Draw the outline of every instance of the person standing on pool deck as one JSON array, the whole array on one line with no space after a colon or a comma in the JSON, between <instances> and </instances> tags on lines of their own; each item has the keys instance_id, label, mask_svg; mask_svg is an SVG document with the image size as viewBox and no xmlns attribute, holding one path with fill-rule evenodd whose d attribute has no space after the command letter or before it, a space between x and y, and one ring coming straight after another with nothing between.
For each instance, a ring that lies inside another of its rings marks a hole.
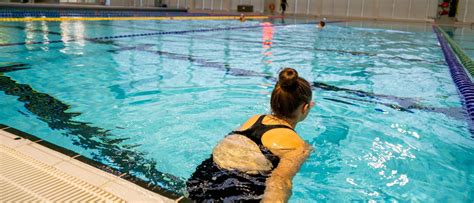
<instances>
[{"instance_id":1,"label":"person standing on pool deck","mask_svg":"<svg viewBox=\"0 0 474 203\"><path fill-rule=\"evenodd\" d=\"M282 16L286 15L285 14L286 9L288 5L287 0L281 0L280 7L282 11Z\"/></svg>"},{"instance_id":2,"label":"person standing on pool deck","mask_svg":"<svg viewBox=\"0 0 474 203\"><path fill-rule=\"evenodd\" d=\"M295 69L285 68L279 74L279 79L272 92L270 101L272 113L268 115L256 115L247 120L240 128L230 133L214 147L211 157L201 163L186 183L189 198L198 202L228 202L241 201L286 202L291 195L292 179L309 155L313 148L303 140L294 130L297 124L305 119L314 105L310 84L304 79L300 77Z\"/></svg>"}]
</instances>

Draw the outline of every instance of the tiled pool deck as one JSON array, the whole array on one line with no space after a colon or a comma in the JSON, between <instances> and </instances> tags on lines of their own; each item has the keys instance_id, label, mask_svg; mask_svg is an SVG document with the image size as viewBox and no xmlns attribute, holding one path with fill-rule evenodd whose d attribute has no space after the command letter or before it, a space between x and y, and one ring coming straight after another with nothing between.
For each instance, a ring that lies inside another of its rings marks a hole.
<instances>
[{"instance_id":1,"label":"tiled pool deck","mask_svg":"<svg viewBox=\"0 0 474 203\"><path fill-rule=\"evenodd\" d=\"M0 126L0 182L2 186L0 188L0 201L8 201L12 202L25 201L78 201L123 202L175 202L175 201L139 186L120 177L127 174L113 175L76 159L81 155L69 156L39 144L40 140L26 139L6 131L10 128L4 126Z\"/></svg>"}]
</instances>

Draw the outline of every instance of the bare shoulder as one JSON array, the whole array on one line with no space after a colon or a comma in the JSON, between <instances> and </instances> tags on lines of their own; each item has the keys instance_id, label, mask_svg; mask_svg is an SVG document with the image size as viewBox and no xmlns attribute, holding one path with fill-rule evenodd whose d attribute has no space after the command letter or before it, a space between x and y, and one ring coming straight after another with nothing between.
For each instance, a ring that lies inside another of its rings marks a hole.
<instances>
[{"instance_id":1,"label":"bare shoulder","mask_svg":"<svg viewBox=\"0 0 474 203\"><path fill-rule=\"evenodd\" d=\"M251 127L258 119L261 115L255 115L253 116L247 120L244 124L242 124L238 130L240 131L245 130Z\"/></svg>"}]
</instances>

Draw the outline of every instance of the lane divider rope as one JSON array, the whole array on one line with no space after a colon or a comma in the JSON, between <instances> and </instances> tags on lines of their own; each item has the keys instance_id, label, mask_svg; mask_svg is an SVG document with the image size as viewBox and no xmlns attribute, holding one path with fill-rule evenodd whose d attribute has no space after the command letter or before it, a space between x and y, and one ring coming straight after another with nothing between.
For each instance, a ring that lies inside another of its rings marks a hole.
<instances>
[{"instance_id":1,"label":"lane divider rope","mask_svg":"<svg viewBox=\"0 0 474 203\"><path fill-rule=\"evenodd\" d=\"M456 54L459 59L463 65L467 70L471 76L472 77L474 77L474 64L470 57L467 55L457 42L450 37L441 27L438 27L439 31L443 34L444 37L450 45L452 49Z\"/></svg>"},{"instance_id":2,"label":"lane divider rope","mask_svg":"<svg viewBox=\"0 0 474 203\"><path fill-rule=\"evenodd\" d=\"M449 46L447 41L444 37L441 30L437 26L433 26L433 29L437 36L438 40L440 44L451 74L452 78L459 93L460 94L461 102L467 114L468 120L469 130L473 139L474 137L474 85L464 68L458 60L454 52Z\"/></svg>"},{"instance_id":3,"label":"lane divider rope","mask_svg":"<svg viewBox=\"0 0 474 203\"><path fill-rule=\"evenodd\" d=\"M14 22L35 21L93 21L116 20L118 21L123 20L179 20L235 20L239 19L239 16L168 16L164 17L52 17L54 18L48 17L35 17L13 18L0 18L0 22ZM246 19L267 19L269 16L246 16Z\"/></svg>"},{"instance_id":4,"label":"lane divider rope","mask_svg":"<svg viewBox=\"0 0 474 203\"><path fill-rule=\"evenodd\" d=\"M190 30L176 31L156 32L148 33L134 34L122 35L110 36L90 38L84 38L64 40L56 40L40 41L24 42L12 43L0 44L0 48L2 46L30 45L31 44L48 44L57 43L72 42L82 40L105 40L121 38L139 37L144 36L166 35L175 34L182 34L202 32L208 32L228 30L250 29L255 28L265 27L269 27L273 26L274 27L287 26L296 25L311 24L315 24L315 22L308 22L310 23L290 24L268 25L239 26L237 27L209 28L210 29L200 29ZM332 23L343 22L345 21L330 21L326 23Z\"/></svg>"}]
</instances>

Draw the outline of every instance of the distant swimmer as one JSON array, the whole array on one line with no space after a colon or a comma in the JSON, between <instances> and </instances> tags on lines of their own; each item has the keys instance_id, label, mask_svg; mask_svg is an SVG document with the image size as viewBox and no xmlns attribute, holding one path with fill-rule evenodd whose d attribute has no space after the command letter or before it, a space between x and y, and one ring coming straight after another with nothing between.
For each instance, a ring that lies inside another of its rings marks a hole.
<instances>
[{"instance_id":1,"label":"distant swimmer","mask_svg":"<svg viewBox=\"0 0 474 203\"><path fill-rule=\"evenodd\" d=\"M239 18L240 22L245 22L246 20L245 16L242 12Z\"/></svg>"},{"instance_id":2,"label":"distant swimmer","mask_svg":"<svg viewBox=\"0 0 474 203\"><path fill-rule=\"evenodd\" d=\"M324 28L326 23L324 21L320 21L317 25L316 27L319 29L323 29Z\"/></svg>"}]
</instances>

